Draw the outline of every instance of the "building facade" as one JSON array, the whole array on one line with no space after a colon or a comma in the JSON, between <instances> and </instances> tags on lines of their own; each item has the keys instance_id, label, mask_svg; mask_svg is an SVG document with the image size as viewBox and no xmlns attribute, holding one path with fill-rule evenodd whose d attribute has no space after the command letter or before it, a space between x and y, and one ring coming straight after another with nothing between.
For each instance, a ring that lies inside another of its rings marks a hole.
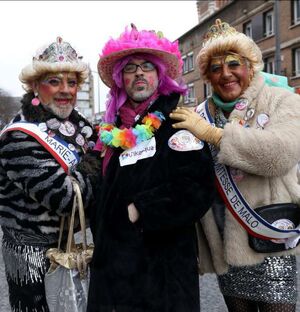
<instances>
[{"instance_id":1,"label":"building facade","mask_svg":"<svg viewBox=\"0 0 300 312\"><path fill-rule=\"evenodd\" d=\"M216 19L219 18L252 38L261 49L265 66L264 72L275 73L275 59L279 70L278 74L288 77L289 85L295 88L296 92L300 94L300 0L292 0L278 1L276 6L275 0L247 1L240 0L210 1L199 0L197 3L198 16L199 24L178 38L184 64L183 73L183 78L189 89L187 96L182 100L185 105L190 106L194 106L198 104L211 94L211 87L202 80L196 62L196 57L201 48L204 36L210 26L214 24ZM276 21L277 21L278 29L275 34Z\"/></svg>"},{"instance_id":2,"label":"building facade","mask_svg":"<svg viewBox=\"0 0 300 312\"><path fill-rule=\"evenodd\" d=\"M93 121L94 111L94 83L93 76L91 71L90 69L88 77L83 84L77 94L77 101L76 105L79 112L83 114L88 120L92 122Z\"/></svg>"}]
</instances>

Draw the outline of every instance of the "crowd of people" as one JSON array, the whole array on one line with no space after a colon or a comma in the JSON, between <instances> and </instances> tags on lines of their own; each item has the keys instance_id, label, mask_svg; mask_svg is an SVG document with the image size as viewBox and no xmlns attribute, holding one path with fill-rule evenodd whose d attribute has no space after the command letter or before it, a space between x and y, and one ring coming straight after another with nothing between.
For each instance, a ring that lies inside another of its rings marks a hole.
<instances>
[{"instance_id":1,"label":"crowd of people","mask_svg":"<svg viewBox=\"0 0 300 312\"><path fill-rule=\"evenodd\" d=\"M0 134L0 223L3 233L2 247L11 308L15 312L49 312L43 282L50 264L45 251L57 245L61 217L70 215L75 194L72 184L74 178L79 183L95 246L90 271L87 312L200 312L199 273L213 272L217 274L219 286L229 312L265 312L296 311L297 291L297 277L296 256L299 252L300 196L299 172L300 148L300 97L284 85L276 86L276 75L270 79L263 71L262 53L254 41L218 18L205 35L197 60L202 79L211 84L214 93L193 109L177 106L188 90L181 77L183 64L178 44L165 38L161 32L138 30L136 26L126 27L119 37L109 39L103 47L98 64L99 77L110 89L103 123L96 129L75 109L77 92L87 76L88 66L69 43L60 38L45 47L39 48L31 63L21 71L20 78L25 90L20 111Z\"/></svg>"}]
</instances>

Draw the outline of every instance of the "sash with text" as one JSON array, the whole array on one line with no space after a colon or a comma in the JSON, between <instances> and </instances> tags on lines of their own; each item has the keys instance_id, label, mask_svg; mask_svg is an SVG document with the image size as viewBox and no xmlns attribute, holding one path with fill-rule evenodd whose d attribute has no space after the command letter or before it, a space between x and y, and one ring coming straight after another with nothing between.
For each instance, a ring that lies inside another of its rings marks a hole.
<instances>
[{"instance_id":1,"label":"sash with text","mask_svg":"<svg viewBox=\"0 0 300 312\"><path fill-rule=\"evenodd\" d=\"M274 240L294 238L300 234L300 229L298 228L286 230L280 229L275 227L264 219L251 208L241 193L232 177L228 166L218 163L217 158L218 151L213 145L209 144L210 149L214 162L214 166L218 189L226 205L229 210L237 220L245 229L250 235L263 239L269 240L272 239ZM196 108L196 112L207 121L214 126L214 121L208 109L208 101L205 101Z\"/></svg>"}]
</instances>

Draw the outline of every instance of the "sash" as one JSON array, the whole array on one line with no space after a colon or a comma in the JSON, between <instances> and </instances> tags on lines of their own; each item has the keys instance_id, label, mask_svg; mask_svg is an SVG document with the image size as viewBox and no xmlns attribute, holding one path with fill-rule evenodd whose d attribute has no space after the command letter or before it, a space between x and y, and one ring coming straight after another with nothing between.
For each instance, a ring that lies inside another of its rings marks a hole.
<instances>
[{"instance_id":1,"label":"sash","mask_svg":"<svg viewBox=\"0 0 300 312\"><path fill-rule=\"evenodd\" d=\"M5 133L11 131L21 131L33 137L54 157L62 167L68 175L71 169L79 162L79 156L75 149L71 151L67 143L57 135L53 136L49 136L47 132L40 130L38 124L32 123L25 121L20 121L7 125L0 133L0 137Z\"/></svg>"},{"instance_id":2,"label":"sash","mask_svg":"<svg viewBox=\"0 0 300 312\"><path fill-rule=\"evenodd\" d=\"M300 231L299 226L294 229L285 230L277 228L268 222L252 209L240 192L232 177L228 166L218 163L217 158L218 151L213 145L209 144L209 146L213 159L218 190L220 193L224 201L226 206L232 214L250 235L263 239L268 240L290 239L291 247L296 236L300 235ZM208 100L202 103L196 108L196 112L214 126L214 121L209 112L208 105ZM287 247L290 247L289 243Z\"/></svg>"}]
</instances>

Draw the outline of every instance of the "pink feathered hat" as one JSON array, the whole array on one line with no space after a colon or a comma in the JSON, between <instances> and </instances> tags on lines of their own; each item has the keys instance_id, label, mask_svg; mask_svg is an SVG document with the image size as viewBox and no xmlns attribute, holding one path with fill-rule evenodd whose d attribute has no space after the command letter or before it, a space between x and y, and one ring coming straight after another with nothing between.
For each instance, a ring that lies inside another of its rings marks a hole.
<instances>
[{"instance_id":1,"label":"pink feathered hat","mask_svg":"<svg viewBox=\"0 0 300 312\"><path fill-rule=\"evenodd\" d=\"M113 74L113 70L116 63L122 58L129 55L137 53L146 53L154 55L162 59L167 69L166 73L170 78L175 79L178 77L182 70L182 64L183 64L177 41L172 42L165 38L163 36L161 32L156 33L153 31L145 31L147 30L138 31L136 27L132 23L130 32L126 27L124 32L116 39L110 39L105 45L100 56L100 59L98 63L98 71L102 80L108 87L112 87L114 85Z\"/></svg>"}]
</instances>

